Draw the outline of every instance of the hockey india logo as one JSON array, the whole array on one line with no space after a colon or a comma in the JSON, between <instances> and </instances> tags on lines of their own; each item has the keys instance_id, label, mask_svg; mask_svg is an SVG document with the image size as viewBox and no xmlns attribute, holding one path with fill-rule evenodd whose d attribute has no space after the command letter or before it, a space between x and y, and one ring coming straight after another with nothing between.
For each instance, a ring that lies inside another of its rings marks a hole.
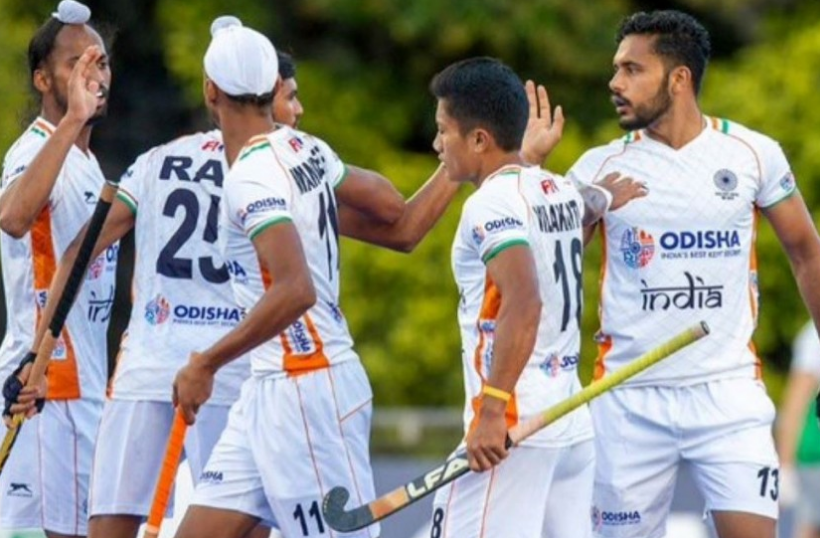
<instances>
[{"instance_id":1,"label":"hockey india logo","mask_svg":"<svg viewBox=\"0 0 820 538\"><path fill-rule=\"evenodd\" d=\"M727 169L721 169L716 172L713 179L717 188L724 192L729 192L733 191L737 188L738 180L736 175L731 171Z\"/></svg>"},{"instance_id":2,"label":"hockey india logo","mask_svg":"<svg viewBox=\"0 0 820 538\"><path fill-rule=\"evenodd\" d=\"M655 248L655 243L652 235L636 227L630 227L622 234L620 249L622 253L624 261L630 268L637 269L646 267L654 256Z\"/></svg>"},{"instance_id":3,"label":"hockey india logo","mask_svg":"<svg viewBox=\"0 0 820 538\"><path fill-rule=\"evenodd\" d=\"M148 323L152 325L160 325L168 319L170 312L170 305L167 300L162 295L158 294L157 296L146 304L145 313L145 318Z\"/></svg>"}]
</instances>

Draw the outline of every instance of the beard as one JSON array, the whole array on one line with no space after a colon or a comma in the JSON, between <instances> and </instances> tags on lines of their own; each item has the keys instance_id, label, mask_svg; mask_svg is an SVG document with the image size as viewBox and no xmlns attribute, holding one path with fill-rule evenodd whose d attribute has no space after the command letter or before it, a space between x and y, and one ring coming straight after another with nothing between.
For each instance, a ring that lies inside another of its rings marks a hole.
<instances>
[{"instance_id":1,"label":"beard","mask_svg":"<svg viewBox=\"0 0 820 538\"><path fill-rule=\"evenodd\" d=\"M656 93L647 103L639 105L634 105L620 96L615 96L621 101L625 102L631 106L633 110L633 117L629 118L619 118L619 125L622 129L630 131L644 129L653 124L670 110L672 102L668 90L669 74L666 73Z\"/></svg>"},{"instance_id":2,"label":"beard","mask_svg":"<svg viewBox=\"0 0 820 538\"><path fill-rule=\"evenodd\" d=\"M107 86L101 85L99 93L101 97L106 98L105 104L97 110L95 112L86 122L85 126L94 126L101 122L107 115L109 90ZM60 109L61 114L65 116L68 110L67 95L59 92L56 92L54 96L56 102Z\"/></svg>"}]
</instances>

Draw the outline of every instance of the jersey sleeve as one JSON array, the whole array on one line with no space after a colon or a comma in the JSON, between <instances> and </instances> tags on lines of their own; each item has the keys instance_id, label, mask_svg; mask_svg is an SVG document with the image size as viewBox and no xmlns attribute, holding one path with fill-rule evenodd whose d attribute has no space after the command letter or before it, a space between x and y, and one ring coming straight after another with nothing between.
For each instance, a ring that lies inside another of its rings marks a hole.
<instances>
[{"instance_id":1,"label":"jersey sleeve","mask_svg":"<svg viewBox=\"0 0 820 538\"><path fill-rule=\"evenodd\" d=\"M756 205L762 208L770 207L787 198L796 192L797 188L793 173L785 155L779 144L769 138L759 145L759 154L761 173L761 185L756 197Z\"/></svg>"},{"instance_id":2,"label":"jersey sleeve","mask_svg":"<svg viewBox=\"0 0 820 538\"><path fill-rule=\"evenodd\" d=\"M329 183L333 189L337 188L343 183L347 176L347 168L336 153L330 147L327 143L320 139L313 137L314 140L319 150L320 157L325 167Z\"/></svg>"},{"instance_id":3,"label":"jersey sleeve","mask_svg":"<svg viewBox=\"0 0 820 538\"><path fill-rule=\"evenodd\" d=\"M0 196L10 186L21 177L45 145L46 138L26 133L10 150L4 159L2 177L2 186L0 186ZM49 199L52 204L59 201L62 197L62 182L59 175L51 193Z\"/></svg>"},{"instance_id":4,"label":"jersey sleeve","mask_svg":"<svg viewBox=\"0 0 820 538\"><path fill-rule=\"evenodd\" d=\"M230 182L224 190L223 197L227 203L226 208L228 218L240 228L252 240L262 231L277 223L293 221L291 210L292 197L287 178L276 165L259 156L253 156L246 161L238 163L230 173Z\"/></svg>"},{"instance_id":5,"label":"jersey sleeve","mask_svg":"<svg viewBox=\"0 0 820 538\"><path fill-rule=\"evenodd\" d=\"M143 197L143 192L146 179L150 174L152 157L156 151L152 150L137 158L121 176L117 198L128 206L134 215L136 215L140 201Z\"/></svg>"},{"instance_id":6,"label":"jersey sleeve","mask_svg":"<svg viewBox=\"0 0 820 538\"><path fill-rule=\"evenodd\" d=\"M800 333L796 339L793 348L793 355L791 369L795 371L807 372L820 378L820 339L814 324L810 322Z\"/></svg>"},{"instance_id":7,"label":"jersey sleeve","mask_svg":"<svg viewBox=\"0 0 820 538\"><path fill-rule=\"evenodd\" d=\"M465 204L460 232L469 243L475 246L482 260L486 264L507 248L517 245L529 245L528 234L528 218L525 204L517 193L512 193L514 198L507 192L502 192L498 189L487 188L491 185L477 191Z\"/></svg>"}]
</instances>

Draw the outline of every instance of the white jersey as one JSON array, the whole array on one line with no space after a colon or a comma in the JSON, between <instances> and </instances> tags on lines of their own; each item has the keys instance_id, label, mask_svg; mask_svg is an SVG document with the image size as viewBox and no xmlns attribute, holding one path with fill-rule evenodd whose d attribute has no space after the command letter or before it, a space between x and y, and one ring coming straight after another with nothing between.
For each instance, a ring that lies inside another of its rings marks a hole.
<instances>
[{"instance_id":1,"label":"white jersey","mask_svg":"<svg viewBox=\"0 0 820 538\"><path fill-rule=\"evenodd\" d=\"M465 203L453 246L452 257L453 270L460 295L459 319L467 400L464 415L466 430L472 425L483 385L491 373L496 322L501 302L499 292L489 276L485 265L497 254L512 245L529 245L535 260L543 305L534 350L518 381L507 409L507 421L509 428L580 391L577 369L580 347L579 321L582 309L582 222L584 203L579 193L568 180L535 167L507 166L489 176ZM554 447L567 446L592 437L589 413L584 408L546 428L524 443L532 445Z\"/></svg>"},{"instance_id":2,"label":"white jersey","mask_svg":"<svg viewBox=\"0 0 820 538\"><path fill-rule=\"evenodd\" d=\"M228 266L223 262L218 243L218 223L224 180L227 169L220 131L212 131L183 137L152 149L139 157L122 177L118 198L132 210L135 220L135 262L132 296L133 308L109 391L109 397L125 400L171 401L173 379L180 368L186 364L191 351L205 349L237 325L244 311L236 305L229 282ZM227 406L238 398L240 386L249 375L248 359L244 357L231 362L218 372L212 396L207 403Z\"/></svg>"},{"instance_id":3,"label":"white jersey","mask_svg":"<svg viewBox=\"0 0 820 538\"><path fill-rule=\"evenodd\" d=\"M5 378L19 363L32 347L38 321L57 265L65 250L91 216L104 183L103 174L94 155L71 146L47 203L28 233L18 240L0 232L0 246L3 280L6 294L7 320L6 332L0 351L0 374ZM107 376L107 354L106 331L111 314L115 289L115 267L118 249L117 244L91 263L86 277L53 352L47 374L49 399L83 399L100 400L104 399ZM3 164L2 188L3 192L20 177L38 154L56 127L38 117L8 151Z\"/></svg>"},{"instance_id":4,"label":"white jersey","mask_svg":"<svg viewBox=\"0 0 820 538\"><path fill-rule=\"evenodd\" d=\"M280 334L251 351L251 365L254 376L294 375L358 358L352 348L352 339L339 305L339 257L337 211L334 190L345 178L345 167L334 152L323 142L311 136L287 127L280 127L271 133L251 138L242 150L227 177L223 206L224 256L228 260L235 297L242 308L250 311L271 284L270 277L260 264L252 241L257 234L268 227L284 221L292 221L298 231L317 295L317 302L305 314Z\"/></svg>"},{"instance_id":5,"label":"white jersey","mask_svg":"<svg viewBox=\"0 0 820 538\"><path fill-rule=\"evenodd\" d=\"M646 183L650 194L604 216L605 256L601 280L599 355L594 374L597 378L620 367L701 319L709 323L711 334L628 383L635 385L679 386L735 377L759 378L761 369L751 339L757 321L758 295L755 243L758 209L770 207L796 192L795 180L781 148L774 140L730 121L706 118L708 126L693 140L678 151L639 132L587 152L569 172L570 177L583 183L592 183L615 171Z\"/></svg>"},{"instance_id":6,"label":"white jersey","mask_svg":"<svg viewBox=\"0 0 820 538\"><path fill-rule=\"evenodd\" d=\"M793 347L793 355L791 367L791 371L799 371L809 373L820 379L820 339L814 323L810 321L802 329L795 340Z\"/></svg>"}]
</instances>

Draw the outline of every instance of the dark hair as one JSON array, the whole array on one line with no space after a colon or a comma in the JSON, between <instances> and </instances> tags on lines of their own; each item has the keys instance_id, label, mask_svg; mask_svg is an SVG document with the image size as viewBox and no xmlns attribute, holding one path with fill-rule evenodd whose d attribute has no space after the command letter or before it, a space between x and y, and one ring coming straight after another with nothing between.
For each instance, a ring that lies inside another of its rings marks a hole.
<instances>
[{"instance_id":1,"label":"dark hair","mask_svg":"<svg viewBox=\"0 0 820 538\"><path fill-rule=\"evenodd\" d=\"M499 147L505 151L519 150L528 119L528 102L522 81L510 68L498 60L487 57L478 57L457 62L449 66L435 76L430 84L430 90L435 97L445 102L447 113L457 121L462 134L477 127L485 128L491 133Z\"/></svg>"},{"instance_id":2,"label":"dark hair","mask_svg":"<svg viewBox=\"0 0 820 538\"><path fill-rule=\"evenodd\" d=\"M41 95L34 87L33 80L34 74L49 58L54 49L58 35L66 24L61 22L53 16L49 16L47 20L36 30L29 43L27 57L29 72L29 83L35 99L28 106L29 110L26 115L27 121L38 114L41 103ZM101 37L110 58L111 54L110 50L116 34L116 30L113 26L102 23L94 23L88 22L84 24L95 30Z\"/></svg>"},{"instance_id":3,"label":"dark hair","mask_svg":"<svg viewBox=\"0 0 820 538\"><path fill-rule=\"evenodd\" d=\"M271 91L261 95L251 94L244 94L236 96L225 93L229 100L240 105L250 105L259 108L271 107L274 99L274 91Z\"/></svg>"},{"instance_id":4,"label":"dark hair","mask_svg":"<svg viewBox=\"0 0 820 538\"><path fill-rule=\"evenodd\" d=\"M626 36L635 34L657 36L654 45L654 52L660 56L667 62L667 66L676 67L682 65L691 70L695 94L699 94L707 64L710 58L711 46L708 32L698 20L687 14L673 9L649 12L639 12L625 18L622 22L615 41L619 44Z\"/></svg>"},{"instance_id":5,"label":"dark hair","mask_svg":"<svg viewBox=\"0 0 820 538\"><path fill-rule=\"evenodd\" d=\"M292 55L284 52L277 51L279 76L284 80L294 78L296 74L296 66Z\"/></svg>"}]
</instances>

